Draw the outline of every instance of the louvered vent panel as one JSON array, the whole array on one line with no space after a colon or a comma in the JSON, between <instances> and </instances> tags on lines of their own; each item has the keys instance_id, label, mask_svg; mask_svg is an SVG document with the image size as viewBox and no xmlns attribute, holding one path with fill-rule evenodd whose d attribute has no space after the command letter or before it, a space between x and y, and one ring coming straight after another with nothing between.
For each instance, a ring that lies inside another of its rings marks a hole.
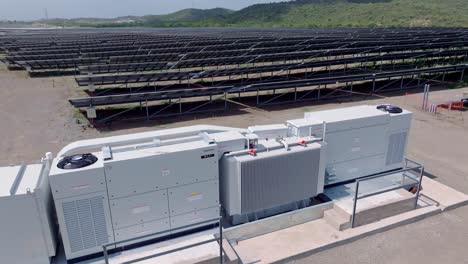
<instances>
[{"instance_id":1,"label":"louvered vent panel","mask_svg":"<svg viewBox=\"0 0 468 264\"><path fill-rule=\"evenodd\" d=\"M386 158L386 165L390 165L403 162L404 156L404 155L407 137L407 132L400 132L402 133L397 133L390 135L388 148Z\"/></svg>"},{"instance_id":2,"label":"louvered vent panel","mask_svg":"<svg viewBox=\"0 0 468 264\"><path fill-rule=\"evenodd\" d=\"M241 182L242 188L241 195L242 199L241 203L242 213L249 213L282 205L316 196L320 155L320 149L312 149L296 152L287 152L274 156L266 158L253 158L250 160L241 162Z\"/></svg>"},{"instance_id":3,"label":"louvered vent panel","mask_svg":"<svg viewBox=\"0 0 468 264\"><path fill-rule=\"evenodd\" d=\"M71 251L74 252L99 246L108 243L108 235L106 225L106 221L103 202L103 197L94 197L92 198L79 200L63 203L62 205L67 232Z\"/></svg>"}]
</instances>

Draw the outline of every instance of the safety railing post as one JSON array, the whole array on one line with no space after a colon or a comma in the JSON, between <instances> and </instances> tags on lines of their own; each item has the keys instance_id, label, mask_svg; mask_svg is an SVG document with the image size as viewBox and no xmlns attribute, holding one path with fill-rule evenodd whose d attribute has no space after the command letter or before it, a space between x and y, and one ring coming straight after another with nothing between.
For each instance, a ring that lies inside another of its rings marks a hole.
<instances>
[{"instance_id":1,"label":"safety railing post","mask_svg":"<svg viewBox=\"0 0 468 264\"><path fill-rule=\"evenodd\" d=\"M353 209L351 221L351 228L354 228L355 226L355 217L357 205L358 196L359 186L359 180L357 180L356 183L355 193L354 198L353 205Z\"/></svg>"},{"instance_id":2,"label":"safety railing post","mask_svg":"<svg viewBox=\"0 0 468 264\"><path fill-rule=\"evenodd\" d=\"M221 221L220 219L219 228L219 238L220 242L219 240L220 248L220 263L222 264L224 263L223 250L223 234Z\"/></svg>"},{"instance_id":3,"label":"safety railing post","mask_svg":"<svg viewBox=\"0 0 468 264\"><path fill-rule=\"evenodd\" d=\"M419 198L422 184L422 182L424 175L424 167L423 165L420 169L420 177L417 189L416 195L414 208L417 209L418 203Z\"/></svg>"},{"instance_id":4,"label":"safety railing post","mask_svg":"<svg viewBox=\"0 0 468 264\"><path fill-rule=\"evenodd\" d=\"M106 245L101 246L103 247L103 252L104 256L105 264L109 264L108 254Z\"/></svg>"}]
</instances>

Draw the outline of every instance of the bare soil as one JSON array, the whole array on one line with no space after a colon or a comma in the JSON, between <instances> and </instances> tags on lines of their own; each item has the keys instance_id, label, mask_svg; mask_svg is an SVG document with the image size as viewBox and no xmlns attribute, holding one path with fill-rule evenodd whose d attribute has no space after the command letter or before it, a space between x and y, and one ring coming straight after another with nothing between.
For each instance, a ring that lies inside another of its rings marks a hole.
<instances>
[{"instance_id":1,"label":"bare soil","mask_svg":"<svg viewBox=\"0 0 468 264\"><path fill-rule=\"evenodd\" d=\"M0 165L16 164L22 162L30 162L39 160L48 151L56 152L69 142L94 135L98 136L92 131L88 131L75 123L74 110L66 100L75 93L75 86L73 78L30 78L23 72L0 71L0 150Z\"/></svg>"}]
</instances>

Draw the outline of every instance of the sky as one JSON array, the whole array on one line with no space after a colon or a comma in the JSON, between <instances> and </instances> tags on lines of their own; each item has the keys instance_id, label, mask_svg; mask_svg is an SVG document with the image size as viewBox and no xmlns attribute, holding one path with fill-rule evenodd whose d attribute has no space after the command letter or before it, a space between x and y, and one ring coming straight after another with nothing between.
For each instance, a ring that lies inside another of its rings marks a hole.
<instances>
[{"instance_id":1,"label":"sky","mask_svg":"<svg viewBox=\"0 0 468 264\"><path fill-rule=\"evenodd\" d=\"M66 18L89 17L109 18L121 16L132 15L165 14L177 11L186 8L197 8L204 9L220 7L236 10L258 3L278 2L281 0L0 0L0 20L33 20L45 18L46 8L49 18Z\"/></svg>"}]
</instances>

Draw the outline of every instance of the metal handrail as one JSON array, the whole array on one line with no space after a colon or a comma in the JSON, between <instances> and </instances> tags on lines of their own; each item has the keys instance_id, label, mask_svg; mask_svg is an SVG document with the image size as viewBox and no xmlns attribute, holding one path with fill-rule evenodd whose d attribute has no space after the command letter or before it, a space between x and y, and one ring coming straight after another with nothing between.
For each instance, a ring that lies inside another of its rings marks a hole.
<instances>
[{"instance_id":1,"label":"metal handrail","mask_svg":"<svg viewBox=\"0 0 468 264\"><path fill-rule=\"evenodd\" d=\"M417 188L414 206L414 209L417 209L418 202L420 194L421 187L422 181L424 174L424 166L420 163L413 161L409 159L405 158L405 167L402 169L396 171L392 171L359 179L356 179L355 183L356 183L354 198L353 203L353 210L351 218L351 228L355 228L355 223L357 204L358 200L361 199L378 195L384 193L400 189L403 189L408 187L412 187L417 183ZM403 175L402 184L399 186L378 191L366 194L359 196L359 187L361 182L367 181L395 174L397 173L402 173ZM409 171L413 171L418 169L420 172L419 180L404 173ZM414 183L408 184L404 184L404 179L407 178L415 182ZM408 161L416 166L413 167L408 167Z\"/></svg>"},{"instance_id":2,"label":"metal handrail","mask_svg":"<svg viewBox=\"0 0 468 264\"><path fill-rule=\"evenodd\" d=\"M213 223L214 221L218 221L219 227L219 239L215 238L187 245L172 249L139 259L135 261L140 261L144 259L153 258L165 255L179 251L195 247L213 242L219 240L220 252L220 263L222 264L224 260L223 257L223 252L224 252L222 240L223 240L222 220L222 216L209 220L181 227L171 229L141 236L123 240L117 241L102 245L105 263L105 264L109 264L108 247L115 246L119 244L128 243L134 241L148 238L163 234L170 232L182 230L195 226L198 226L206 224Z\"/></svg>"},{"instance_id":3,"label":"metal handrail","mask_svg":"<svg viewBox=\"0 0 468 264\"><path fill-rule=\"evenodd\" d=\"M235 248L231 241L231 240L228 239L226 240L228 244L236 256L237 258L237 263L240 264L244 264L241 257Z\"/></svg>"}]
</instances>

